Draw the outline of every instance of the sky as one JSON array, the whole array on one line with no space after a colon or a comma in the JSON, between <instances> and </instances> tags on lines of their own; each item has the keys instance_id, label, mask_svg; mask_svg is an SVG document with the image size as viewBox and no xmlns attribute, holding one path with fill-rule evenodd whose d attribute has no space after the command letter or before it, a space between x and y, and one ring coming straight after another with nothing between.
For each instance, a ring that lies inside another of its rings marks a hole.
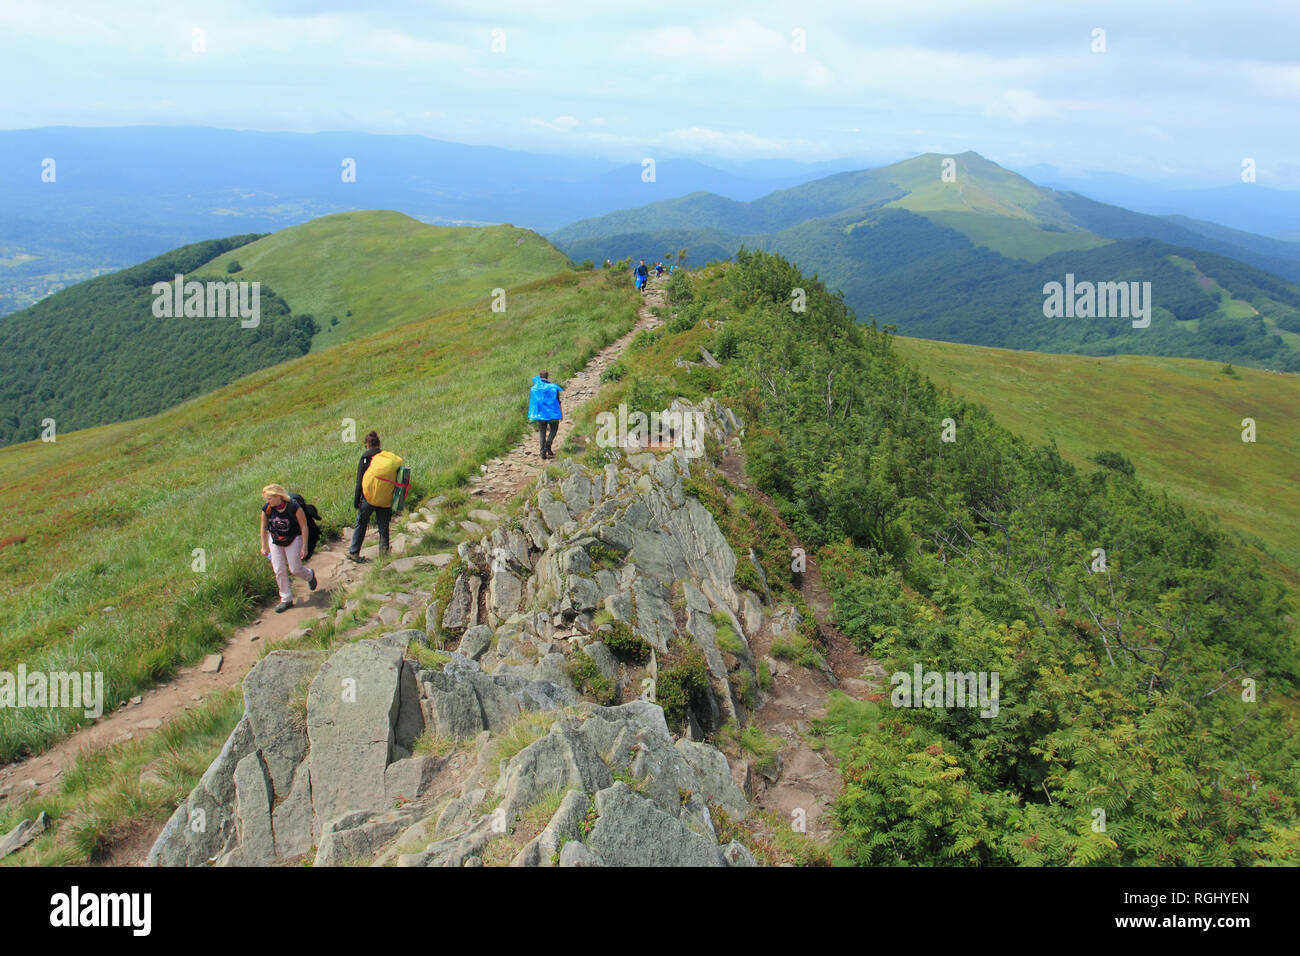
<instances>
[{"instance_id":1,"label":"sky","mask_svg":"<svg viewBox=\"0 0 1300 956\"><path fill-rule=\"evenodd\" d=\"M761 159L816 161L853 157L876 165L923 152L956 153L971 149L1014 169L1046 162L1068 173L1105 169L1177 187L1240 183L1243 160L1252 159L1259 184L1300 189L1300 3L1062 0L962 2L947 0L624 4L538 0L534 2L358 3L270 0L224 3L0 0L0 128L193 124L254 130L413 133L446 140L639 163L645 157L686 157L722 165Z\"/></svg>"}]
</instances>

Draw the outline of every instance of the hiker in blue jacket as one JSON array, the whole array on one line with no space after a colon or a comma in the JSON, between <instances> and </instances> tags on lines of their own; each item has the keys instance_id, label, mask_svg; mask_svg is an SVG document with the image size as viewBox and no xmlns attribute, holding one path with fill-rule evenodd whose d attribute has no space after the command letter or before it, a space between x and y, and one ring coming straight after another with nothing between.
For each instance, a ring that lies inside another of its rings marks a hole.
<instances>
[{"instance_id":1,"label":"hiker in blue jacket","mask_svg":"<svg viewBox=\"0 0 1300 956\"><path fill-rule=\"evenodd\" d=\"M564 387L549 381L549 372L543 369L532 381L529 403L529 420L538 422L541 459L555 458L551 445L556 435L562 415L559 393Z\"/></svg>"}]
</instances>

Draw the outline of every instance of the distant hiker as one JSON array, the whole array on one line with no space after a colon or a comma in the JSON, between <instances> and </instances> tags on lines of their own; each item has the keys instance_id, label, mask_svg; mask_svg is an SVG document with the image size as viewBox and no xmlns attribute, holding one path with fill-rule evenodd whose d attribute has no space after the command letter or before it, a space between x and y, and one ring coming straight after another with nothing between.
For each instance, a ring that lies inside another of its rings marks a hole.
<instances>
[{"instance_id":1,"label":"distant hiker","mask_svg":"<svg viewBox=\"0 0 1300 956\"><path fill-rule=\"evenodd\" d=\"M363 563L360 551L372 514L376 520L379 538L379 554L389 553L389 531L395 489L399 489L399 473L404 462L399 456L382 450L379 436L372 430L365 437L366 448L358 463L354 492L354 506L358 514L347 558L356 563Z\"/></svg>"},{"instance_id":2,"label":"distant hiker","mask_svg":"<svg viewBox=\"0 0 1300 956\"><path fill-rule=\"evenodd\" d=\"M550 382L548 370L543 370L533 379L529 400L529 420L538 423L540 444L540 454L542 459L555 458L551 445L557 433L562 414L560 405L559 392L563 390L563 386Z\"/></svg>"},{"instance_id":3,"label":"distant hiker","mask_svg":"<svg viewBox=\"0 0 1300 956\"><path fill-rule=\"evenodd\" d=\"M641 259L639 265L635 271L637 288L644 294L645 287L648 280L648 269L644 259Z\"/></svg>"},{"instance_id":4,"label":"distant hiker","mask_svg":"<svg viewBox=\"0 0 1300 956\"><path fill-rule=\"evenodd\" d=\"M317 588L316 574L302 563L308 553L308 526L305 512L280 484L270 484L261 489L265 504L261 507L259 541L262 555L270 558L277 583L280 601L275 609L278 614L294 606L289 578L290 574L307 580L311 591Z\"/></svg>"},{"instance_id":5,"label":"distant hiker","mask_svg":"<svg viewBox=\"0 0 1300 956\"><path fill-rule=\"evenodd\" d=\"M662 262L657 262L655 267L655 271L657 276L662 276L664 270Z\"/></svg>"}]
</instances>

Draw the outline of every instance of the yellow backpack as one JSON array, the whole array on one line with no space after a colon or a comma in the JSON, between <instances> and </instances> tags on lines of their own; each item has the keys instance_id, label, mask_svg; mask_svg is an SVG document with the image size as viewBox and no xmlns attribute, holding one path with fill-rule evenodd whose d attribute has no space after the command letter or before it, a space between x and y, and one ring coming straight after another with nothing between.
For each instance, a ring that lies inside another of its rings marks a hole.
<instances>
[{"instance_id":1,"label":"yellow backpack","mask_svg":"<svg viewBox=\"0 0 1300 956\"><path fill-rule=\"evenodd\" d=\"M392 506L395 488L398 483L397 478L399 470L403 464L403 459L388 451L380 451L374 455L362 479L362 491L365 498L373 507L387 508Z\"/></svg>"}]
</instances>

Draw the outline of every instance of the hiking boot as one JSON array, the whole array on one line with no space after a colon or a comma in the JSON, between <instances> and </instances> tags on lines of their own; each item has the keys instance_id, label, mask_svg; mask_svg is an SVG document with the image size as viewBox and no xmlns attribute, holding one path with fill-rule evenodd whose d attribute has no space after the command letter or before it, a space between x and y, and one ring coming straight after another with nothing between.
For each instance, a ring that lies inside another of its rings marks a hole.
<instances>
[{"instance_id":1,"label":"hiking boot","mask_svg":"<svg viewBox=\"0 0 1300 956\"><path fill-rule=\"evenodd\" d=\"M348 551L345 556L350 562L358 564L365 563L367 559L361 556L359 553Z\"/></svg>"},{"instance_id":2,"label":"hiking boot","mask_svg":"<svg viewBox=\"0 0 1300 956\"><path fill-rule=\"evenodd\" d=\"M317 586L317 577L313 569L308 568L309 572L311 576L309 580L309 590L314 591Z\"/></svg>"},{"instance_id":3,"label":"hiking boot","mask_svg":"<svg viewBox=\"0 0 1300 956\"><path fill-rule=\"evenodd\" d=\"M275 608L275 613L282 613L293 607L294 602L290 599L285 601L281 601Z\"/></svg>"}]
</instances>

